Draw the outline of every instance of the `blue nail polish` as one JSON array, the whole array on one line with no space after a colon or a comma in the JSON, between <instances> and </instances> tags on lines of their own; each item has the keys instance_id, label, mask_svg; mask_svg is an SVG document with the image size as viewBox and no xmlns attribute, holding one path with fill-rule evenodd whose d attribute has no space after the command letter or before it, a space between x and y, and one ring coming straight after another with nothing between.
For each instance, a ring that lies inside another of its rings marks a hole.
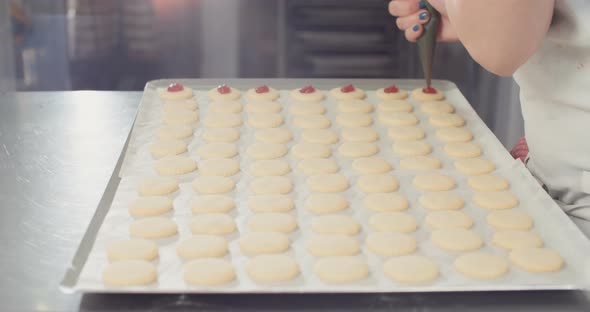
<instances>
[{"instance_id":1,"label":"blue nail polish","mask_svg":"<svg viewBox=\"0 0 590 312\"><path fill-rule=\"evenodd\" d=\"M413 26L412 30L415 32L416 32L420 29L419 25L414 25L416 26Z\"/></svg>"},{"instance_id":2,"label":"blue nail polish","mask_svg":"<svg viewBox=\"0 0 590 312\"><path fill-rule=\"evenodd\" d=\"M428 17L428 13L427 12L423 12L419 14L419 18L420 20L424 20Z\"/></svg>"},{"instance_id":3,"label":"blue nail polish","mask_svg":"<svg viewBox=\"0 0 590 312\"><path fill-rule=\"evenodd\" d=\"M419 8L421 9L425 9L426 7L426 3L425 5L424 1L420 1L419 4Z\"/></svg>"}]
</instances>

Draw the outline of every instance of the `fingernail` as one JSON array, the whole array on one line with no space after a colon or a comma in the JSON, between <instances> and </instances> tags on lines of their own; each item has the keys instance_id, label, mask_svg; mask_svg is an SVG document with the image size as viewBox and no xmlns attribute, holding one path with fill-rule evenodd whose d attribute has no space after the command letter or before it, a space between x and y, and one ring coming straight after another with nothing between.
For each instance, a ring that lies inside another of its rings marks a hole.
<instances>
[{"instance_id":1,"label":"fingernail","mask_svg":"<svg viewBox=\"0 0 590 312\"><path fill-rule=\"evenodd\" d=\"M419 14L419 18L420 20L424 20L428 17L428 13L427 12L423 12Z\"/></svg>"},{"instance_id":2,"label":"fingernail","mask_svg":"<svg viewBox=\"0 0 590 312\"><path fill-rule=\"evenodd\" d=\"M416 32L420 29L419 25L414 25L416 26L413 26L412 30L415 32Z\"/></svg>"},{"instance_id":3,"label":"fingernail","mask_svg":"<svg viewBox=\"0 0 590 312\"><path fill-rule=\"evenodd\" d=\"M421 9L425 9L426 7L426 3L425 5L424 1L420 1L419 4L419 8Z\"/></svg>"}]
</instances>

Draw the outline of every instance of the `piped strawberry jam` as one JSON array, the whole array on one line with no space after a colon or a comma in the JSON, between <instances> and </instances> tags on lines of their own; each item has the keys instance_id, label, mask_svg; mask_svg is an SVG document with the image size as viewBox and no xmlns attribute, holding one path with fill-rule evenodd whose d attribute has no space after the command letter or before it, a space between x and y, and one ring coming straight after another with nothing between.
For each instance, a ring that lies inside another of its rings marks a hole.
<instances>
[{"instance_id":1,"label":"piped strawberry jam","mask_svg":"<svg viewBox=\"0 0 590 312\"><path fill-rule=\"evenodd\" d=\"M340 92L347 93L353 92L355 91L355 87L351 84L347 84L349 85L343 86L340 90L342 91Z\"/></svg>"},{"instance_id":2,"label":"piped strawberry jam","mask_svg":"<svg viewBox=\"0 0 590 312\"><path fill-rule=\"evenodd\" d=\"M177 83L173 83L169 85L167 89L168 92L179 92L184 90L184 86L181 84Z\"/></svg>"},{"instance_id":3,"label":"piped strawberry jam","mask_svg":"<svg viewBox=\"0 0 590 312\"><path fill-rule=\"evenodd\" d=\"M309 85L304 87L299 90L300 93L307 94L314 93L316 90L313 86Z\"/></svg>"},{"instance_id":4,"label":"piped strawberry jam","mask_svg":"<svg viewBox=\"0 0 590 312\"><path fill-rule=\"evenodd\" d=\"M268 93L270 91L268 86L267 85L263 85L258 87L255 89L255 92L260 94L261 93Z\"/></svg>"},{"instance_id":5,"label":"piped strawberry jam","mask_svg":"<svg viewBox=\"0 0 590 312\"><path fill-rule=\"evenodd\" d=\"M422 89L422 91L423 93L428 94L436 94L437 92L438 91L434 88L430 86L428 86Z\"/></svg>"},{"instance_id":6,"label":"piped strawberry jam","mask_svg":"<svg viewBox=\"0 0 590 312\"><path fill-rule=\"evenodd\" d=\"M227 94L231 92L231 88L225 84L224 84L217 86L217 91L221 94Z\"/></svg>"},{"instance_id":7,"label":"piped strawberry jam","mask_svg":"<svg viewBox=\"0 0 590 312\"><path fill-rule=\"evenodd\" d=\"M385 88L384 89L384 93L398 93L399 91L398 87L395 85L391 85Z\"/></svg>"}]
</instances>

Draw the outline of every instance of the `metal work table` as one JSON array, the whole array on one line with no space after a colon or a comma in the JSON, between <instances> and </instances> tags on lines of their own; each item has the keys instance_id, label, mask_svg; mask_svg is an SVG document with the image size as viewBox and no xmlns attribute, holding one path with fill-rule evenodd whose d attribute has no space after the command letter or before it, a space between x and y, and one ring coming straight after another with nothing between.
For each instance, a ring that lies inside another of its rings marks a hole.
<instances>
[{"instance_id":1,"label":"metal work table","mask_svg":"<svg viewBox=\"0 0 590 312\"><path fill-rule=\"evenodd\" d=\"M0 260L0 305L2 311L56 311L71 310L94 311L123 310L143 311L196 310L226 311L233 310L257 311L293 310L383 311L387 310L440 311L590 311L590 293L580 291L481 293L389 294L319 295L136 295L63 294L58 286L92 217L114 168L133 120L141 96L140 92L41 92L0 94L0 246L2 253Z\"/></svg>"}]
</instances>

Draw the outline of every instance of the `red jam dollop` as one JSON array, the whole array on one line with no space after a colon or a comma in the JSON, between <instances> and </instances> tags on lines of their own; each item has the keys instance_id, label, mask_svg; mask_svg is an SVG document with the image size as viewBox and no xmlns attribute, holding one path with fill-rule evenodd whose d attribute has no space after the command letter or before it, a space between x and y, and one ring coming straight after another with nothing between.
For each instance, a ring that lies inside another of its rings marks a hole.
<instances>
[{"instance_id":1,"label":"red jam dollop","mask_svg":"<svg viewBox=\"0 0 590 312\"><path fill-rule=\"evenodd\" d=\"M261 93L268 93L270 91L268 86L267 85L263 85L258 87L255 89L255 92L260 94Z\"/></svg>"},{"instance_id":2,"label":"red jam dollop","mask_svg":"<svg viewBox=\"0 0 590 312\"><path fill-rule=\"evenodd\" d=\"M355 91L355 87L351 84L347 84L349 85L343 86L340 90L342 91L340 92L347 93L353 92Z\"/></svg>"},{"instance_id":3,"label":"red jam dollop","mask_svg":"<svg viewBox=\"0 0 590 312\"><path fill-rule=\"evenodd\" d=\"M428 94L436 94L437 92L438 91L434 88L430 86L428 86L422 89L422 91L423 93Z\"/></svg>"},{"instance_id":4,"label":"red jam dollop","mask_svg":"<svg viewBox=\"0 0 590 312\"><path fill-rule=\"evenodd\" d=\"M231 88L225 84L224 84L217 86L217 91L221 94L227 94L231 92Z\"/></svg>"},{"instance_id":5,"label":"red jam dollop","mask_svg":"<svg viewBox=\"0 0 590 312\"><path fill-rule=\"evenodd\" d=\"M384 93L398 93L399 91L398 87L395 85L391 85L385 88L384 89Z\"/></svg>"},{"instance_id":6,"label":"red jam dollop","mask_svg":"<svg viewBox=\"0 0 590 312\"><path fill-rule=\"evenodd\" d=\"M184 90L184 86L181 84L177 83L173 83L169 85L167 89L168 92L179 92Z\"/></svg>"},{"instance_id":7,"label":"red jam dollop","mask_svg":"<svg viewBox=\"0 0 590 312\"><path fill-rule=\"evenodd\" d=\"M304 87L299 90L301 92L299 93L307 94L314 93L316 90L313 86L309 85Z\"/></svg>"}]
</instances>

